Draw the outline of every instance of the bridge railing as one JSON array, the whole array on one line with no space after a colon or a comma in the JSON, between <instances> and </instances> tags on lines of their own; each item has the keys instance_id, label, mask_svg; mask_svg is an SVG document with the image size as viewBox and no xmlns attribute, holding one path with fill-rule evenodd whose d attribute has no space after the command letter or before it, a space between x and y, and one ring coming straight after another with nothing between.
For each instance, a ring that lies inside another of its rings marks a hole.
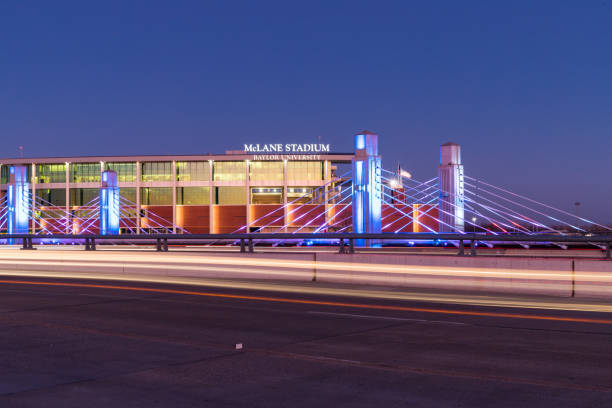
<instances>
[{"instance_id":1,"label":"bridge railing","mask_svg":"<svg viewBox=\"0 0 612 408\"><path fill-rule=\"evenodd\" d=\"M11 242L22 241L22 249L35 249L33 245L34 241L71 242L83 242L85 250L96 250L96 244L101 242L116 244L155 244L157 251L168 251L169 242L176 245L209 245L213 243L239 243L241 252L254 252L255 242L301 242L316 241L338 246L340 253L355 253L355 243L359 240L367 240L381 244L421 241L452 242L458 249L457 255L466 255L475 256L478 243L483 243L568 244L580 244L597 245L602 249L604 258L611 258L612 235L598 235L508 234L501 235L470 233L361 233L238 233L234 234L128 234L123 235L61 234L46 235L20 234L0 234L0 239L6 239Z\"/></svg>"}]
</instances>

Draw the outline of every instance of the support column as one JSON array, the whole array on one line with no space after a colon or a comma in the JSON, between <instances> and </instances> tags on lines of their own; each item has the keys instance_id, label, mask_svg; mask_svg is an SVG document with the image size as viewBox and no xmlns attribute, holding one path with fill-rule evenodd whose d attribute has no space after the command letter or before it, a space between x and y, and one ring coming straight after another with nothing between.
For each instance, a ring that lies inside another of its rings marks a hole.
<instances>
[{"instance_id":1,"label":"support column","mask_svg":"<svg viewBox=\"0 0 612 408\"><path fill-rule=\"evenodd\" d=\"M103 174L105 170L105 163L104 161L100 161L100 177L101 181L103 178ZM73 234L78 232L78 233L82 232L80 226L78 231L76 231L73 224L72 232ZM101 218L99 222L101 225Z\"/></svg>"},{"instance_id":2,"label":"support column","mask_svg":"<svg viewBox=\"0 0 612 408\"><path fill-rule=\"evenodd\" d=\"M283 161L283 228L282 232L284 233L288 232L288 206L287 208L288 202L287 196L288 192L288 180L287 161L285 158Z\"/></svg>"},{"instance_id":3,"label":"support column","mask_svg":"<svg viewBox=\"0 0 612 408\"><path fill-rule=\"evenodd\" d=\"M329 202L329 183L331 179L330 167L330 163L327 159L323 163L323 182L325 186L324 189L324 209L325 213L324 220L324 225L326 225L329 231L330 216L330 212L331 206Z\"/></svg>"},{"instance_id":4,"label":"support column","mask_svg":"<svg viewBox=\"0 0 612 408\"><path fill-rule=\"evenodd\" d=\"M173 233L177 233L177 164L174 159L172 162L172 225L173 225L172 229Z\"/></svg>"},{"instance_id":5,"label":"support column","mask_svg":"<svg viewBox=\"0 0 612 408\"><path fill-rule=\"evenodd\" d=\"M439 232L464 232L464 179L463 166L461 162L460 145L450 142L440 146L440 164L438 169L439 183L439 202L438 206Z\"/></svg>"},{"instance_id":6,"label":"support column","mask_svg":"<svg viewBox=\"0 0 612 408\"><path fill-rule=\"evenodd\" d=\"M353 189L352 198L353 232L358 233L381 233L382 193L381 170L381 158L378 154L378 135L365 131L355 136L355 155L352 165ZM354 244L358 246L373 246L375 243L371 240L358 239Z\"/></svg>"},{"instance_id":7,"label":"support column","mask_svg":"<svg viewBox=\"0 0 612 408\"><path fill-rule=\"evenodd\" d=\"M36 187L37 179L36 164L32 162L31 167L31 212L33 220L31 224L31 230L32 234L36 234L36 225L35 218L37 217L36 200Z\"/></svg>"},{"instance_id":8,"label":"support column","mask_svg":"<svg viewBox=\"0 0 612 408\"><path fill-rule=\"evenodd\" d=\"M30 216L29 187L29 183L27 175L27 166L9 166L9 183L7 187L7 230L8 234L25 234L29 233ZM12 239L8 242L12 245Z\"/></svg>"},{"instance_id":9,"label":"support column","mask_svg":"<svg viewBox=\"0 0 612 408\"><path fill-rule=\"evenodd\" d=\"M213 169L214 161L209 159L209 232L210 234L214 233L214 210L213 206L214 200L214 184L213 180L214 176Z\"/></svg>"},{"instance_id":10,"label":"support column","mask_svg":"<svg viewBox=\"0 0 612 408\"><path fill-rule=\"evenodd\" d=\"M246 205L245 206L246 210L245 219L245 224L248 228L243 232L249 233L251 219L250 212L251 199L250 188L250 161L245 159L245 179L246 193L245 201Z\"/></svg>"},{"instance_id":11,"label":"support column","mask_svg":"<svg viewBox=\"0 0 612 408\"><path fill-rule=\"evenodd\" d=\"M71 228L71 224L70 201L70 167L71 163L66 162L65 171L65 212L66 216L65 231L66 234L70 234Z\"/></svg>"},{"instance_id":12,"label":"support column","mask_svg":"<svg viewBox=\"0 0 612 408\"><path fill-rule=\"evenodd\" d=\"M117 174L113 171L104 171L101 176L102 182L100 193L100 235L119 235L120 215L119 189L117 185Z\"/></svg>"},{"instance_id":13,"label":"support column","mask_svg":"<svg viewBox=\"0 0 612 408\"><path fill-rule=\"evenodd\" d=\"M141 185L142 177L141 170L142 172L141 166L141 162L137 160L136 165L136 233L139 234L141 233Z\"/></svg>"}]
</instances>

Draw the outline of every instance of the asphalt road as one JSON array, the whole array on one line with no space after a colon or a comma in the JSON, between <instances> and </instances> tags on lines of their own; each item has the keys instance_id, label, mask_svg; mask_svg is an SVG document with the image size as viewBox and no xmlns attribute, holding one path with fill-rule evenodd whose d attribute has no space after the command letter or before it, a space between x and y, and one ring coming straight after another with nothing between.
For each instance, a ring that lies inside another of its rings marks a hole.
<instances>
[{"instance_id":1,"label":"asphalt road","mask_svg":"<svg viewBox=\"0 0 612 408\"><path fill-rule=\"evenodd\" d=\"M369 298L312 293L305 294L222 287L209 287L129 282L113 282L1 276L0 281L0 407L464 407L612 407L612 313L482 306L416 300Z\"/></svg>"}]
</instances>

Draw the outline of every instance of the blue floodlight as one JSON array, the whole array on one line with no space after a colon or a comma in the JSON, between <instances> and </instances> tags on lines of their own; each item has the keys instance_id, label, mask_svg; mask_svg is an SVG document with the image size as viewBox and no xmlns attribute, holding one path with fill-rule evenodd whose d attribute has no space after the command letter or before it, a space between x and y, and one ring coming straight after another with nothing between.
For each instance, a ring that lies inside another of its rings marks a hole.
<instances>
[{"instance_id":1,"label":"blue floodlight","mask_svg":"<svg viewBox=\"0 0 612 408\"><path fill-rule=\"evenodd\" d=\"M355 156L353 163L353 232L358 233L381 233L382 195L381 164L381 159L378 155L377 142L377 135L369 132L364 132L355 136ZM355 244L358 246L372 246L373 242L367 242L364 240L356 240Z\"/></svg>"},{"instance_id":2,"label":"blue floodlight","mask_svg":"<svg viewBox=\"0 0 612 408\"><path fill-rule=\"evenodd\" d=\"M117 174L113 171L104 171L102 174L102 186L100 190L100 235L119 235L120 219L120 210L119 189L117 185Z\"/></svg>"},{"instance_id":3,"label":"blue floodlight","mask_svg":"<svg viewBox=\"0 0 612 408\"><path fill-rule=\"evenodd\" d=\"M29 220L30 209L29 184L26 166L11 166L9 170L9 183L7 187L7 232L10 234L27 234L29 231L30 218Z\"/></svg>"}]
</instances>

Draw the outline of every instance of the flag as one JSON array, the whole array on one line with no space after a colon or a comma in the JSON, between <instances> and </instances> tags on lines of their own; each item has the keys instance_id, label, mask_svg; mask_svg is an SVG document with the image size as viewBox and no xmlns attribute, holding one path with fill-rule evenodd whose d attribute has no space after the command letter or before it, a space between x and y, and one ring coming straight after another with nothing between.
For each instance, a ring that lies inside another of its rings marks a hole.
<instances>
[{"instance_id":1,"label":"flag","mask_svg":"<svg viewBox=\"0 0 612 408\"><path fill-rule=\"evenodd\" d=\"M398 168L397 173L400 178L411 178L411 174L407 171L402 169L401 168L400 164L398 162Z\"/></svg>"}]
</instances>

